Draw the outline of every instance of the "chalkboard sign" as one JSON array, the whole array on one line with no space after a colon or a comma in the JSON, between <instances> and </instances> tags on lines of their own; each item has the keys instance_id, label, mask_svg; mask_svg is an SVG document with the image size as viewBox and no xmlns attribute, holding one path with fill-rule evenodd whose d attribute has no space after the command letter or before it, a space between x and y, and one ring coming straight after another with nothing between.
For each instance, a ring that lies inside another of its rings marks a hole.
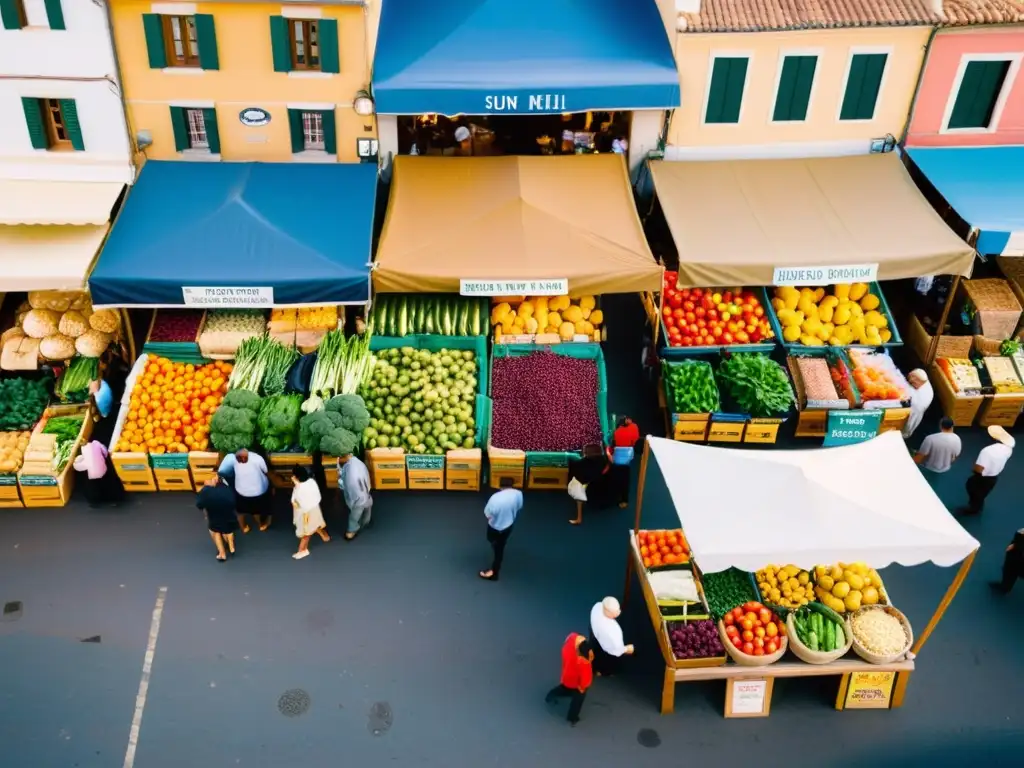
<instances>
[{"instance_id":1,"label":"chalkboard sign","mask_svg":"<svg viewBox=\"0 0 1024 768\"><path fill-rule=\"evenodd\" d=\"M445 457L433 455L407 455L406 460L407 469L412 470L443 470L445 465Z\"/></svg>"},{"instance_id":2,"label":"chalkboard sign","mask_svg":"<svg viewBox=\"0 0 1024 768\"><path fill-rule=\"evenodd\" d=\"M56 486L57 482L56 477L43 475L37 476L22 475L20 478L20 484L23 486Z\"/></svg>"}]
</instances>

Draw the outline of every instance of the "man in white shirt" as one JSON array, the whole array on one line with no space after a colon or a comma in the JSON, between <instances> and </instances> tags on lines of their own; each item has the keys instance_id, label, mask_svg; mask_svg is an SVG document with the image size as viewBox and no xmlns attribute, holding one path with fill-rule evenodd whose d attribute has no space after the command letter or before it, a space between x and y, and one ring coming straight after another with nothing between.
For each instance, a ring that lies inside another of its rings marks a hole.
<instances>
[{"instance_id":1,"label":"man in white shirt","mask_svg":"<svg viewBox=\"0 0 1024 768\"><path fill-rule=\"evenodd\" d=\"M1015 439L1001 426L989 426L988 433L996 442L981 450L975 463L972 475L967 479L966 488L968 499L968 505L963 514L976 515L982 512L986 498L996 485L998 477L1005 467L1012 454L1012 450L1015 445Z\"/></svg>"},{"instance_id":2,"label":"man in white shirt","mask_svg":"<svg viewBox=\"0 0 1024 768\"><path fill-rule=\"evenodd\" d=\"M609 676L615 672L622 655L633 655L634 646L624 644L622 629L616 620L622 612L617 599L610 596L592 606L590 619L591 623L591 645L595 652L594 669L600 675Z\"/></svg>"},{"instance_id":3,"label":"man in white shirt","mask_svg":"<svg viewBox=\"0 0 1024 768\"><path fill-rule=\"evenodd\" d=\"M960 437L954 434L954 422L948 417L943 417L940 421L940 432L926 436L914 457L915 462L921 467L925 477L931 486L939 474L946 473L961 453L962 445Z\"/></svg>"},{"instance_id":4,"label":"man in white shirt","mask_svg":"<svg viewBox=\"0 0 1024 768\"><path fill-rule=\"evenodd\" d=\"M922 421L924 415L934 398L934 392L925 371L921 369L914 369L907 377L908 382L912 388L910 403L910 415L902 431L904 438L909 438Z\"/></svg>"},{"instance_id":5,"label":"man in white shirt","mask_svg":"<svg viewBox=\"0 0 1024 768\"><path fill-rule=\"evenodd\" d=\"M260 531L266 531L271 525L272 517L269 513L269 481L267 475L268 470L264 460L259 454L250 454L248 450L242 449L233 454L227 455L218 469L218 474L231 479L236 498L236 508L240 527L244 535L251 530L246 519L251 514Z\"/></svg>"}]
</instances>

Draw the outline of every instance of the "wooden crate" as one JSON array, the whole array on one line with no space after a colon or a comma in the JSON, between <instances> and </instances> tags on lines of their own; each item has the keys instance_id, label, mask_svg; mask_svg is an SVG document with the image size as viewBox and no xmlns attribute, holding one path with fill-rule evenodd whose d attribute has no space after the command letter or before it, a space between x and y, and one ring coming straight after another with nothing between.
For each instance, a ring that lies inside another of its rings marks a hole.
<instances>
[{"instance_id":1,"label":"wooden crate","mask_svg":"<svg viewBox=\"0 0 1024 768\"><path fill-rule=\"evenodd\" d=\"M996 425L1006 427L1014 426L1024 406L1024 395L1013 393L1004 393L984 396L984 401L979 412L978 425L985 427Z\"/></svg>"},{"instance_id":2,"label":"wooden crate","mask_svg":"<svg viewBox=\"0 0 1024 768\"><path fill-rule=\"evenodd\" d=\"M455 470L447 469L445 476L445 489L453 491L479 491L481 483L481 469L475 470Z\"/></svg>"},{"instance_id":3,"label":"wooden crate","mask_svg":"<svg viewBox=\"0 0 1024 768\"><path fill-rule=\"evenodd\" d=\"M568 467L530 467L527 473L527 488L531 490L540 489L557 490L566 491L569 479Z\"/></svg>"},{"instance_id":4,"label":"wooden crate","mask_svg":"<svg viewBox=\"0 0 1024 768\"><path fill-rule=\"evenodd\" d=\"M70 498L73 491L76 473L73 464L81 448L91 437L94 427L91 404L85 405L74 404L49 406L44 413L44 418L63 416L83 416L83 424L70 453L68 462L60 474L54 477L44 476L18 476L21 497L26 508L52 508L65 506ZM44 426L42 420L36 429L41 431Z\"/></svg>"},{"instance_id":5,"label":"wooden crate","mask_svg":"<svg viewBox=\"0 0 1024 768\"><path fill-rule=\"evenodd\" d=\"M312 458L310 454L286 452L282 453L271 453L268 457L268 477L272 486L276 488L292 488L293 469L297 466L312 467Z\"/></svg>"},{"instance_id":6,"label":"wooden crate","mask_svg":"<svg viewBox=\"0 0 1024 768\"><path fill-rule=\"evenodd\" d=\"M460 449L448 451L446 455L445 484L445 490L458 490L479 491L481 483L482 463L482 449Z\"/></svg>"},{"instance_id":7,"label":"wooden crate","mask_svg":"<svg viewBox=\"0 0 1024 768\"><path fill-rule=\"evenodd\" d=\"M526 471L525 461L526 457L525 452L516 450L499 449L488 446L489 474L489 486L496 489L501 488L500 484L503 477L508 477L512 479L513 487L520 489L524 487Z\"/></svg>"},{"instance_id":8,"label":"wooden crate","mask_svg":"<svg viewBox=\"0 0 1024 768\"><path fill-rule=\"evenodd\" d=\"M879 433L895 430L902 430L910 415L910 408L890 408L883 410L882 422L879 427Z\"/></svg>"},{"instance_id":9,"label":"wooden crate","mask_svg":"<svg viewBox=\"0 0 1024 768\"><path fill-rule=\"evenodd\" d=\"M153 468L153 473L158 490L171 492L192 491L194 490L192 479L188 468L175 469L159 468Z\"/></svg>"},{"instance_id":10,"label":"wooden crate","mask_svg":"<svg viewBox=\"0 0 1024 768\"><path fill-rule=\"evenodd\" d=\"M798 412L795 434L796 437L816 437L823 438L825 435L828 411L824 409L809 409Z\"/></svg>"},{"instance_id":11,"label":"wooden crate","mask_svg":"<svg viewBox=\"0 0 1024 768\"><path fill-rule=\"evenodd\" d=\"M438 470L432 469L407 469L407 484L409 490L445 490L445 471L442 469Z\"/></svg>"},{"instance_id":12,"label":"wooden crate","mask_svg":"<svg viewBox=\"0 0 1024 768\"><path fill-rule=\"evenodd\" d=\"M929 377L936 395L941 403L944 414L953 420L955 426L970 426L974 421L985 399L982 395L957 395L950 381L937 365L933 365L929 372Z\"/></svg>"},{"instance_id":13,"label":"wooden crate","mask_svg":"<svg viewBox=\"0 0 1024 768\"><path fill-rule=\"evenodd\" d=\"M777 442L779 430L784 420L777 418L753 418L748 422L743 438L743 442L747 443L766 444L773 444Z\"/></svg>"},{"instance_id":14,"label":"wooden crate","mask_svg":"<svg viewBox=\"0 0 1024 768\"><path fill-rule=\"evenodd\" d=\"M17 478L16 474L0 475L0 508L23 508L24 504L20 496Z\"/></svg>"},{"instance_id":15,"label":"wooden crate","mask_svg":"<svg viewBox=\"0 0 1024 768\"><path fill-rule=\"evenodd\" d=\"M197 451L191 451L188 458L189 470L194 490L199 491L209 476L216 472L221 462L221 455L213 452Z\"/></svg>"},{"instance_id":16,"label":"wooden crate","mask_svg":"<svg viewBox=\"0 0 1024 768\"><path fill-rule=\"evenodd\" d=\"M126 492L153 492L157 490L156 481L153 471L149 464L148 454L139 452L126 452L122 453L111 453L110 456L116 472Z\"/></svg>"},{"instance_id":17,"label":"wooden crate","mask_svg":"<svg viewBox=\"0 0 1024 768\"><path fill-rule=\"evenodd\" d=\"M405 455L404 450L400 448L376 448L367 452L367 465L370 473L373 490L407 490L408 484Z\"/></svg>"},{"instance_id":18,"label":"wooden crate","mask_svg":"<svg viewBox=\"0 0 1024 768\"><path fill-rule=\"evenodd\" d=\"M703 442L708 439L708 434L711 416L707 414L680 414L670 413L668 417L671 422L671 430L670 435L674 440L690 442Z\"/></svg>"}]
</instances>

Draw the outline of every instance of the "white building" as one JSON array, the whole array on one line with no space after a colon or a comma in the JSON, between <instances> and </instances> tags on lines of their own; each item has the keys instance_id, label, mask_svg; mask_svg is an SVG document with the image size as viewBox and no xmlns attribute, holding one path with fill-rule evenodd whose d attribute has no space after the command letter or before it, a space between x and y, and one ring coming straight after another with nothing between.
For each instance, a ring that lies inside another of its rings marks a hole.
<instances>
[{"instance_id":1,"label":"white building","mask_svg":"<svg viewBox=\"0 0 1024 768\"><path fill-rule=\"evenodd\" d=\"M0 254L14 257L26 274L7 274L11 260L5 259L5 274L0 275L0 292L36 289L82 287L84 275L109 226L111 212L124 188L134 180L133 148L127 123L105 0L0 0L0 116L0 232ZM26 264L44 249L50 268L41 275Z\"/></svg>"}]
</instances>

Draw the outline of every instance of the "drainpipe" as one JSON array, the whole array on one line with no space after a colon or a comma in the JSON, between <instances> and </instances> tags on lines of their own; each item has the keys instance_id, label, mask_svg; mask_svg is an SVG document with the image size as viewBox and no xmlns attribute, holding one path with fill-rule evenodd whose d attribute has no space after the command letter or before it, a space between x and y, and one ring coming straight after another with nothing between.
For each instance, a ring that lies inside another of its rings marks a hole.
<instances>
[{"instance_id":1,"label":"drainpipe","mask_svg":"<svg viewBox=\"0 0 1024 768\"><path fill-rule=\"evenodd\" d=\"M129 123L129 114L124 89L121 83L112 78L106 78L114 85L120 98L124 120L123 122L129 148L129 161L133 184L137 174L136 160L139 151ZM93 4L103 10L106 22L110 48L113 58L116 76L120 81L122 74L118 52L115 43L111 9L108 0L92 0Z\"/></svg>"},{"instance_id":2,"label":"drainpipe","mask_svg":"<svg viewBox=\"0 0 1024 768\"><path fill-rule=\"evenodd\" d=\"M925 44L925 53L918 76L910 109L903 128L898 144L901 149L905 149L905 144L916 108L922 85L924 76L930 57L932 43L940 27L933 27Z\"/></svg>"}]
</instances>

